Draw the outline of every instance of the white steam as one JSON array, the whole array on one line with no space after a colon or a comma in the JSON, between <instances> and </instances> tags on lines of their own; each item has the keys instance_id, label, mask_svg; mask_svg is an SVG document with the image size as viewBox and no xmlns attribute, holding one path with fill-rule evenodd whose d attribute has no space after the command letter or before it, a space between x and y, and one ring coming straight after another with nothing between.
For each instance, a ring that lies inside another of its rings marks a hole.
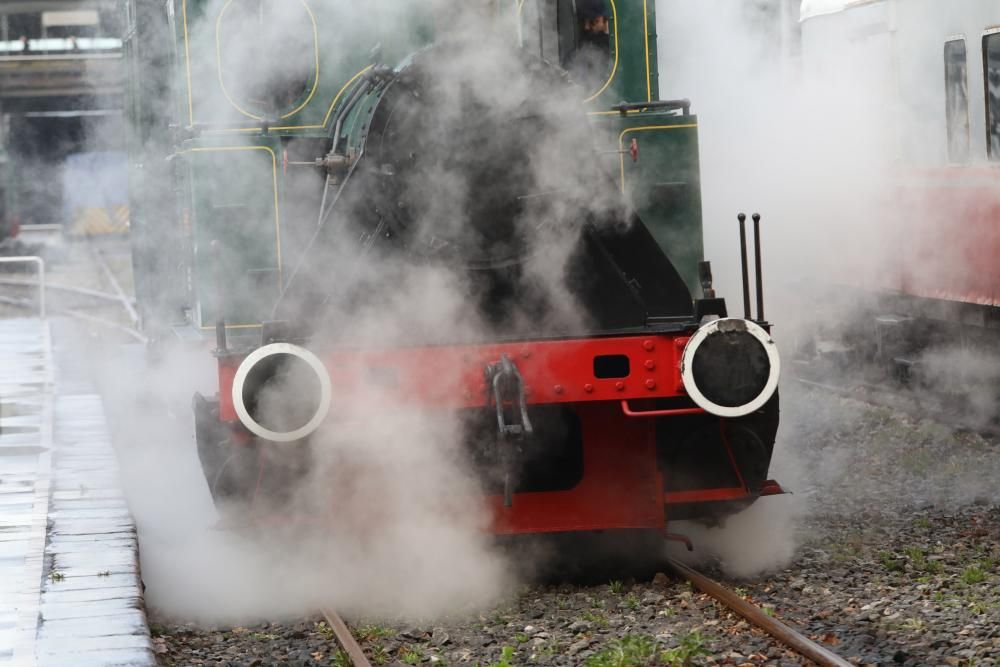
<instances>
[{"instance_id":1,"label":"white steam","mask_svg":"<svg viewBox=\"0 0 1000 667\"><path fill-rule=\"evenodd\" d=\"M154 366L136 372L150 380L146 390L116 384L124 399L136 391L142 398L137 409L118 415L119 441L130 443L123 455L143 550L143 573L151 607L185 619L219 621L301 614L329 605L347 613L426 617L488 604L508 590L512 580L504 562L492 548L488 512L466 451L466 424L452 413L405 409L392 395L352 394L334 385L332 416L307 446L273 445L263 454L262 483L293 459L302 462L305 475L288 477L287 502L274 509L275 525L268 524L251 536L237 526L213 527L216 519L199 467L189 423L190 394L196 377L204 394L214 394L213 359L202 350L171 351ZM492 333L469 303L476 295L460 269L377 253L364 262L366 248L361 244L319 249L314 283L342 295L355 288L364 298L333 298L310 342L318 355L341 343L351 345L358 353L424 341L488 339ZM293 94L273 100L274 81L308 81L312 65L304 59L261 58L301 39L302 20L242 14L217 26L214 19L225 2L214 2L189 30L193 87L211 89L217 76L216 33L235 45L222 62L225 94L197 98L194 120L251 121L237 110L280 108ZM441 3L439 19L447 17L459 39L478 45L463 58L426 57L433 71L435 110L441 126L427 131L440 144L451 139L442 132L464 121L451 116L477 106L514 118L531 112L550 113L555 103L573 106L572 100L556 99L510 60L512 31L492 23L492 11ZM566 268L580 228L564 224L575 212L552 206L542 227L527 216L517 222L533 251L523 264L524 280L543 293L550 325L573 329L582 326L581 309L565 283ZM466 209L486 194L473 189L459 161L443 159L409 185L409 200L419 202L416 239L462 230ZM581 111L577 124L548 126L552 146L536 145L525 155L532 193L561 192L568 199L584 196L575 157L561 152L569 133L589 147L589 128ZM378 2L379 25L413 29L407 20L417 2ZM359 4L335 3L344 23L365 26L372 17ZM514 311L509 324L514 330L540 326L530 313ZM323 66L334 66L339 45L323 42ZM297 304L301 318L319 318L312 304ZM436 368L433 383L448 382L449 368ZM391 275L391 289L363 289ZM453 151L483 152L492 146L454 146ZM518 140L499 127L491 141ZM608 204L596 199L590 208L599 211Z\"/></svg>"},{"instance_id":2,"label":"white steam","mask_svg":"<svg viewBox=\"0 0 1000 667\"><path fill-rule=\"evenodd\" d=\"M942 45L946 36L966 32L961 19L986 13L986 3L877 2L799 24L798 1L661 0L657 5L662 98L689 97L699 117L706 253L713 265L720 295L727 298L731 313L741 311L736 212L762 212L766 312L786 361L798 353L801 343L821 336L834 341L860 323L868 335L875 334L867 304L841 287L901 289L908 275L942 290L970 281L966 249L944 230L974 210L964 193L947 203L956 218L952 223L933 219L931 203L918 197L920 179L905 180L915 168L946 164ZM859 417L856 409L817 410L798 401L785 401L770 475L798 495L763 499L720 529L689 528L696 542L741 577L784 565L795 555L797 520L816 510L810 494L833 492L852 462L847 446L832 446L802 457L799 445L840 419L847 425ZM967 398L961 411L977 414L985 421L994 409L998 358L961 344L923 354L921 371L934 379L935 389ZM971 471L963 474L961 487L981 489L984 481ZM859 495L879 487L875 479L856 486ZM911 499L918 503L938 496L926 488ZM799 391L786 372L783 392ZM831 383L841 382L835 362L830 363ZM970 102L974 120L983 109ZM962 297L954 289L947 298Z\"/></svg>"}]
</instances>

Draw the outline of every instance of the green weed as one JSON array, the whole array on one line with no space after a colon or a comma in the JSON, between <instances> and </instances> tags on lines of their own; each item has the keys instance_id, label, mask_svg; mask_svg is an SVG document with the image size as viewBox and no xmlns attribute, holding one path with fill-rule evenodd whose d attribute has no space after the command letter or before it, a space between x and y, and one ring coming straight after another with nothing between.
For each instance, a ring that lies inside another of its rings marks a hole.
<instances>
[{"instance_id":1,"label":"green weed","mask_svg":"<svg viewBox=\"0 0 1000 667\"><path fill-rule=\"evenodd\" d=\"M986 580L986 572L977 565L971 565L964 570L961 576L962 581L966 584L971 585L977 584Z\"/></svg>"},{"instance_id":2,"label":"green weed","mask_svg":"<svg viewBox=\"0 0 1000 667\"><path fill-rule=\"evenodd\" d=\"M490 664L489 667L514 667L513 659L514 659L516 653L514 648L510 646L504 646L501 650L501 654L498 661Z\"/></svg>"},{"instance_id":3,"label":"green weed","mask_svg":"<svg viewBox=\"0 0 1000 667\"><path fill-rule=\"evenodd\" d=\"M677 647L663 651L660 655L660 661L670 667L687 667L695 657L709 655L709 652L705 645L705 641L701 634L697 632L691 632L683 637Z\"/></svg>"},{"instance_id":4,"label":"green weed","mask_svg":"<svg viewBox=\"0 0 1000 667\"><path fill-rule=\"evenodd\" d=\"M620 639L611 641L606 648L587 659L584 663L585 667L635 667L651 664L656 656L656 644L652 637L641 635L626 635Z\"/></svg>"}]
</instances>

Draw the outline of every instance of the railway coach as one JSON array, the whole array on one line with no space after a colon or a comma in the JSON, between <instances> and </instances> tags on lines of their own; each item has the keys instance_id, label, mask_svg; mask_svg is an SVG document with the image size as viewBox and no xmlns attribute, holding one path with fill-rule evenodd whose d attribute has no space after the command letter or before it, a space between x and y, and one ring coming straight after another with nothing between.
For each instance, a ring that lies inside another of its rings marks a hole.
<instances>
[{"instance_id":1,"label":"railway coach","mask_svg":"<svg viewBox=\"0 0 1000 667\"><path fill-rule=\"evenodd\" d=\"M892 170L881 205L868 212L867 228L879 230L890 253L859 253L851 270L867 281L853 286L870 295L850 339L893 374L906 378L921 374L923 352L944 345L974 345L997 351L1000 340L1000 101L1000 6L987 0L940 3L932 0L876 1L805 0L801 8L803 77L808 81L820 81L836 72L863 71L868 75L855 77L854 101L865 106L865 125L882 129L892 152Z\"/></svg>"}]
</instances>

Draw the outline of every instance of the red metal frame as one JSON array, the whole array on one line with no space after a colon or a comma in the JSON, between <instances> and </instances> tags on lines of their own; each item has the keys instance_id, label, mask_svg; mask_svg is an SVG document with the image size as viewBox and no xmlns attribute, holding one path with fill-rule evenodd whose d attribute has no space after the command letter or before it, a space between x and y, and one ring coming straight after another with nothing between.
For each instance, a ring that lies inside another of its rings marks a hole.
<instances>
[{"instance_id":1,"label":"red metal frame","mask_svg":"<svg viewBox=\"0 0 1000 667\"><path fill-rule=\"evenodd\" d=\"M580 483L570 490L514 494L511 507L504 507L502 495L486 497L494 517L492 531L501 534L646 528L665 530L666 508L670 504L745 499L751 495L740 477L741 487L665 493L656 458L656 418L705 414L699 407L643 411L632 408L632 401L686 396L680 372L680 359L689 335L654 335L400 349L362 350L339 348L320 353L335 388L330 419L350 418L349 407L370 398L378 404L449 410L489 406L491 400L484 379L484 368L507 354L523 376L528 405L571 404L581 423L584 477ZM231 355L219 359L220 420L236 422L231 393L233 380L242 356ZM630 375L622 378L596 378L592 359L606 355L623 355L629 359Z\"/></svg>"},{"instance_id":2,"label":"red metal frame","mask_svg":"<svg viewBox=\"0 0 1000 667\"><path fill-rule=\"evenodd\" d=\"M679 367L681 355L690 336L659 335L539 341L516 343L380 349L337 348L318 355L324 360L334 388L332 411L338 410L338 394L351 396L352 401L363 399L366 394L398 405L456 409L487 406L489 398L482 369L506 355L515 363L525 382L528 404L582 403L686 396ZM244 356L230 355L219 359L220 418L223 422L237 419L231 396L233 377ZM623 355L628 357L631 371L628 377L603 379L594 377L592 361L595 356Z\"/></svg>"}]
</instances>

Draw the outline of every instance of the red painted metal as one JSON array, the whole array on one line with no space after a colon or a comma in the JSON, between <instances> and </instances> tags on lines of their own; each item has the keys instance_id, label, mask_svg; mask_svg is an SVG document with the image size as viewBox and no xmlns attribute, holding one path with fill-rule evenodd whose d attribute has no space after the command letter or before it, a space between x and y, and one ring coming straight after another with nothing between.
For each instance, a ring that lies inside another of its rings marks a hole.
<instances>
[{"instance_id":1,"label":"red painted metal","mask_svg":"<svg viewBox=\"0 0 1000 667\"><path fill-rule=\"evenodd\" d=\"M583 437L584 478L577 486L567 491L514 494L512 507L504 508L502 495L488 497L487 502L493 514L493 531L502 534L644 528L662 529L665 525L662 478L656 466L654 422L625 419L614 402L577 405Z\"/></svg>"},{"instance_id":2,"label":"red painted metal","mask_svg":"<svg viewBox=\"0 0 1000 667\"><path fill-rule=\"evenodd\" d=\"M766 480L760 490L759 495L762 496L781 495L787 492L781 487L779 483L774 480Z\"/></svg>"},{"instance_id":3,"label":"red painted metal","mask_svg":"<svg viewBox=\"0 0 1000 667\"><path fill-rule=\"evenodd\" d=\"M623 400L621 403L622 410L625 415L632 418L648 418L655 417L676 416L706 414L704 408L683 408L645 411L636 411L631 409L627 400Z\"/></svg>"},{"instance_id":4,"label":"red painted metal","mask_svg":"<svg viewBox=\"0 0 1000 667\"><path fill-rule=\"evenodd\" d=\"M727 421L720 419L719 423L721 439L725 447L728 459L742 489L746 494L749 490L736 459L728 436L727 427Z\"/></svg>"},{"instance_id":5,"label":"red painted metal","mask_svg":"<svg viewBox=\"0 0 1000 667\"><path fill-rule=\"evenodd\" d=\"M900 214L897 229L901 258L900 289L905 293L923 297L983 305L1000 306L1000 264L996 259L1000 254L1000 173L994 168L966 168L913 170L906 173L897 193L897 209Z\"/></svg>"},{"instance_id":6,"label":"red painted metal","mask_svg":"<svg viewBox=\"0 0 1000 667\"><path fill-rule=\"evenodd\" d=\"M493 344L381 349L336 348L319 354L328 369L334 389L333 410L339 407L338 396L350 396L353 401L367 395L402 406L417 406L429 408L466 408L487 406L489 399L483 373L484 368L507 354L516 365L525 381L528 404L550 404L686 396L679 368L680 357L688 336L659 335ZM233 377L242 357L231 356L220 359L220 414L235 416L230 397ZM593 371L593 358L618 354L629 358L631 372L626 378L596 378Z\"/></svg>"},{"instance_id":7,"label":"red painted metal","mask_svg":"<svg viewBox=\"0 0 1000 667\"><path fill-rule=\"evenodd\" d=\"M656 417L705 414L700 407L645 411L632 409L632 401L685 396L678 363L689 336L661 335L400 349L332 349L319 353L331 376L334 392L331 418L351 418L351 406L374 404L449 410L489 406L483 370L506 354L517 366L525 381L528 404L568 404L579 417L582 439L584 475L582 481L570 490L514 494L512 507L504 507L502 494L485 498L493 517L492 532L510 534L621 529L666 529L665 507L670 504L748 499L746 488L703 489L666 493L656 459ZM237 420L231 398L232 382L242 357L231 355L219 359L220 420ZM592 359L604 355L628 356L631 372L626 378L596 378ZM262 459L257 483L267 474Z\"/></svg>"},{"instance_id":8,"label":"red painted metal","mask_svg":"<svg viewBox=\"0 0 1000 667\"><path fill-rule=\"evenodd\" d=\"M219 360L218 368L219 394L219 419L223 422L232 422L238 419L233 403L232 396L232 388L238 366L238 361L233 364L230 358L223 358Z\"/></svg>"},{"instance_id":9,"label":"red painted metal","mask_svg":"<svg viewBox=\"0 0 1000 667\"><path fill-rule=\"evenodd\" d=\"M667 505L674 504L681 504L703 502L726 501L745 499L751 496L749 495L744 487L731 487L727 488L701 489L670 492L665 493L665 501Z\"/></svg>"}]
</instances>

